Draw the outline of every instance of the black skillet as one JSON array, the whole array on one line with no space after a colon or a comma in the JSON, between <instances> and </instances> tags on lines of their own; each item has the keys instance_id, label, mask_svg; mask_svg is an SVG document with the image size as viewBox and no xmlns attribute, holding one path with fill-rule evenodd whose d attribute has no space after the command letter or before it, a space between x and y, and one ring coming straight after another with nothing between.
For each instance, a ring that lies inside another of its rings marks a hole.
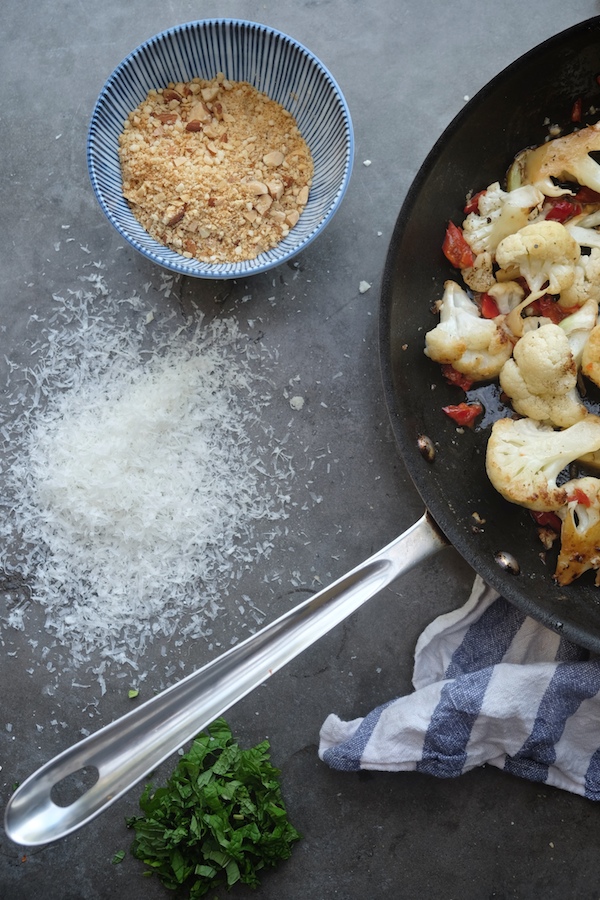
<instances>
[{"instance_id":1,"label":"black skillet","mask_svg":"<svg viewBox=\"0 0 600 900\"><path fill-rule=\"evenodd\" d=\"M600 120L600 17L595 17L554 36L506 68L466 104L431 150L408 193L393 232L384 274L380 320L380 344L384 386L394 432L407 469L435 521L468 563L491 585L524 612L593 651L600 651L600 593L590 572L570 587L561 588L551 580L557 553L544 553L529 512L503 500L490 485L485 472L485 447L491 425L458 435L454 423L440 411L443 405L460 402L465 397L460 388L449 386L440 375L440 368L423 356L424 333L436 324L430 305L442 296L443 282L449 278L461 280L442 255L441 246L447 221L462 222L465 195L502 179L518 150L541 143L548 135L548 122L573 131L571 116L574 103L581 98L585 124ZM435 462L427 462L419 450L418 437L425 435L435 444ZM518 575L513 567L503 568L508 553L518 565Z\"/></svg>"},{"instance_id":2,"label":"black skillet","mask_svg":"<svg viewBox=\"0 0 600 900\"><path fill-rule=\"evenodd\" d=\"M237 646L126 715L60 754L24 781L10 799L5 816L6 834L20 845L37 845L61 838L93 819L204 727L409 568L447 545L449 540L484 579L525 612L595 651L600 648L600 590L584 579L563 591L552 583L553 559L542 562L536 530L527 512L502 500L489 485L484 469L486 429L459 434L440 407L461 399L424 355L424 333L436 323L429 308L441 295L443 283L452 274L440 251L447 219L460 220L466 191L480 189L500 178L519 149L542 142L548 132L546 119L569 128L572 105L580 97L585 111L593 104L600 109L600 17L581 24L549 40L507 68L469 102L432 149L407 196L394 231L385 268L380 319L383 382L394 431L406 465L429 511L411 529L334 583ZM97 773L97 781L67 806L55 801L56 789L83 769ZM497 564L498 554L511 554L519 564L519 574L509 574ZM425 434L437 449L434 462L425 461L417 444Z\"/></svg>"}]
</instances>

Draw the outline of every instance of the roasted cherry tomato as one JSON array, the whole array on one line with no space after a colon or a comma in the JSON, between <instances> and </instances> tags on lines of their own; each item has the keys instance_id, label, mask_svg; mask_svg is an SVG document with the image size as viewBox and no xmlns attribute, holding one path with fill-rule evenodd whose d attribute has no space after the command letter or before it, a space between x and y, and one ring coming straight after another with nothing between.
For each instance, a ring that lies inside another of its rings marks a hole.
<instances>
[{"instance_id":1,"label":"roasted cherry tomato","mask_svg":"<svg viewBox=\"0 0 600 900\"><path fill-rule=\"evenodd\" d=\"M559 303L549 295L545 295L536 300L530 305L529 309L536 315L545 317L551 320L554 324L558 324L570 315L577 311L578 307L561 307Z\"/></svg>"},{"instance_id":2,"label":"roasted cherry tomato","mask_svg":"<svg viewBox=\"0 0 600 900\"><path fill-rule=\"evenodd\" d=\"M480 197L486 193L486 189L478 192L471 197L466 204L464 208L464 213L469 214L474 212L478 212L478 204Z\"/></svg>"},{"instance_id":3,"label":"roasted cherry tomato","mask_svg":"<svg viewBox=\"0 0 600 900\"><path fill-rule=\"evenodd\" d=\"M444 254L451 264L457 268L461 269L473 266L474 262L474 253L464 237L463 231L450 220L447 228L442 248Z\"/></svg>"},{"instance_id":4,"label":"roasted cherry tomato","mask_svg":"<svg viewBox=\"0 0 600 900\"><path fill-rule=\"evenodd\" d=\"M568 498L569 502L575 501L579 504L583 506L587 507L591 506L591 500L581 488L575 487Z\"/></svg>"},{"instance_id":5,"label":"roasted cherry tomato","mask_svg":"<svg viewBox=\"0 0 600 900\"><path fill-rule=\"evenodd\" d=\"M539 527L548 527L560 534L562 524L560 517L555 513L550 511L546 512L531 511L531 515Z\"/></svg>"},{"instance_id":6,"label":"roasted cherry tomato","mask_svg":"<svg viewBox=\"0 0 600 900\"><path fill-rule=\"evenodd\" d=\"M496 318L500 313L496 300L490 294L486 293L481 296L481 312L483 318L490 319Z\"/></svg>"},{"instance_id":7,"label":"roasted cherry tomato","mask_svg":"<svg viewBox=\"0 0 600 900\"><path fill-rule=\"evenodd\" d=\"M546 215L546 219L556 221L563 223L572 217L581 213L581 207L578 203L574 203L569 200L556 200Z\"/></svg>"},{"instance_id":8,"label":"roasted cherry tomato","mask_svg":"<svg viewBox=\"0 0 600 900\"><path fill-rule=\"evenodd\" d=\"M600 194L592 189L587 187L582 187L578 192L577 190L576 198L579 203L596 203L600 202Z\"/></svg>"},{"instance_id":9,"label":"roasted cherry tomato","mask_svg":"<svg viewBox=\"0 0 600 900\"><path fill-rule=\"evenodd\" d=\"M464 402L457 405L451 405L443 407L443 412L456 422L460 426L467 426L472 427L476 418L483 412L483 406L479 403L466 403Z\"/></svg>"},{"instance_id":10,"label":"roasted cherry tomato","mask_svg":"<svg viewBox=\"0 0 600 900\"><path fill-rule=\"evenodd\" d=\"M444 378L448 383L460 387L466 391L470 389L473 383L471 379L456 370L449 364L442 364L441 367L442 374Z\"/></svg>"}]
</instances>

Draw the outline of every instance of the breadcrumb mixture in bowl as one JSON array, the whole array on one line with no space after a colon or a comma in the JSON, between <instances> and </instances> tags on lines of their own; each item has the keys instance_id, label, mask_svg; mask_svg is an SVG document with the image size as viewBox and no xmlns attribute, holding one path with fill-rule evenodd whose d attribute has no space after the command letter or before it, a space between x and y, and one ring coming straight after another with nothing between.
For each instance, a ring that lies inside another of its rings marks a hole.
<instances>
[{"instance_id":1,"label":"breadcrumb mixture in bowl","mask_svg":"<svg viewBox=\"0 0 600 900\"><path fill-rule=\"evenodd\" d=\"M211 263L252 259L275 246L294 228L308 200L314 170L310 151L290 113L246 82L230 82L220 73L211 81L195 79L152 92L128 117L119 144L124 194L138 220L154 238L186 256Z\"/></svg>"},{"instance_id":2,"label":"breadcrumb mixture in bowl","mask_svg":"<svg viewBox=\"0 0 600 900\"><path fill-rule=\"evenodd\" d=\"M217 19L189 23L163 32L133 51L106 82L94 109L88 137L88 169L100 207L121 235L142 254L170 270L197 277L229 278L263 272L294 257L320 233L338 209L350 180L354 151L352 123L344 97L330 73L310 51L286 35L259 24L237 20Z\"/></svg>"}]
</instances>

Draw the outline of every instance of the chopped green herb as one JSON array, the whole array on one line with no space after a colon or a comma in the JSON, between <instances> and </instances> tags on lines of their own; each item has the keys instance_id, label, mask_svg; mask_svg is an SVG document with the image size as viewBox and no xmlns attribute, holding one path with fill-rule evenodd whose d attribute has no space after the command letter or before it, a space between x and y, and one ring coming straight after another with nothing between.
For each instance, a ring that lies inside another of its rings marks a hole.
<instances>
[{"instance_id":1,"label":"chopped green herb","mask_svg":"<svg viewBox=\"0 0 600 900\"><path fill-rule=\"evenodd\" d=\"M137 689L131 689L128 691L128 695L129 699L133 699L137 698L139 694L139 690Z\"/></svg>"},{"instance_id":2,"label":"chopped green herb","mask_svg":"<svg viewBox=\"0 0 600 900\"><path fill-rule=\"evenodd\" d=\"M113 856L112 863L114 864L118 864L122 862L125 857L125 850L120 850Z\"/></svg>"},{"instance_id":3,"label":"chopped green herb","mask_svg":"<svg viewBox=\"0 0 600 900\"><path fill-rule=\"evenodd\" d=\"M242 750L233 739L231 730L222 717L195 738L189 752L182 756L165 786L155 789L148 784L139 801L144 815L127 819L127 825L135 829L136 834L131 848L133 855L151 867L145 874L153 872L167 889L188 888L190 900L196 900L222 884L230 887L238 881L253 887L259 886L259 871L289 857L292 844L301 837L288 820L278 779L280 773L270 762L268 740L249 750Z\"/></svg>"}]
</instances>

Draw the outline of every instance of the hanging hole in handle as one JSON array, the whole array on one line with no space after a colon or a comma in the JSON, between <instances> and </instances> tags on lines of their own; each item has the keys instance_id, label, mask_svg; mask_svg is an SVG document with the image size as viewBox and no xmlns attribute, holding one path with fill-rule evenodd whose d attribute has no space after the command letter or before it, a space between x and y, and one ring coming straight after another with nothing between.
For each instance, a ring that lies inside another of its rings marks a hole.
<instances>
[{"instance_id":1,"label":"hanging hole in handle","mask_svg":"<svg viewBox=\"0 0 600 900\"><path fill-rule=\"evenodd\" d=\"M53 786L50 793L51 801L60 807L67 807L71 805L93 787L99 779L99 771L96 767L88 766L71 773Z\"/></svg>"}]
</instances>

